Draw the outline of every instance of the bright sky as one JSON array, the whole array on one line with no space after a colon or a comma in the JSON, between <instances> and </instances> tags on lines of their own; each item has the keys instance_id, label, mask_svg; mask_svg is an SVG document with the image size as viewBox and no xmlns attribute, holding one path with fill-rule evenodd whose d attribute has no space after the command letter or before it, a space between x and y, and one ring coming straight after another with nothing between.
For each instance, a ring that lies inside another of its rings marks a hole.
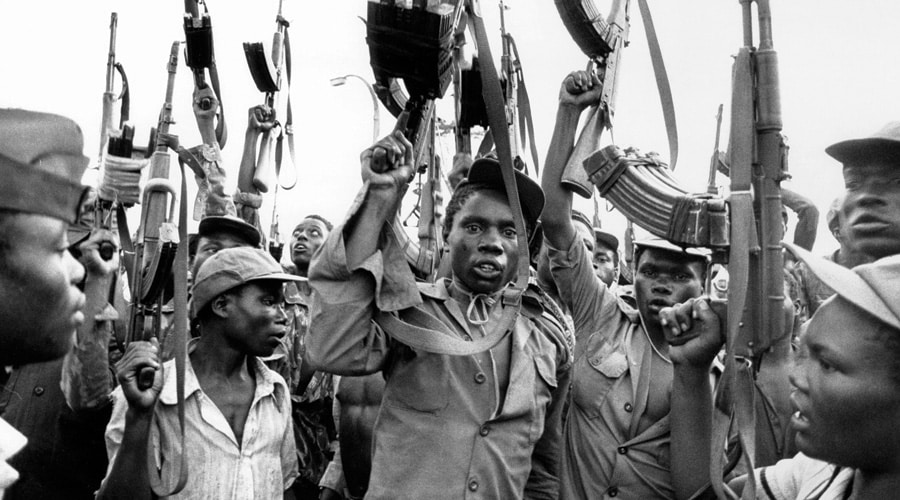
<instances>
[{"instance_id":1,"label":"bright sky","mask_svg":"<svg viewBox=\"0 0 900 500\"><path fill-rule=\"evenodd\" d=\"M896 93L900 86L900 1L772 0L775 48L779 52L784 130L791 144L790 169L794 179L787 185L811 197L822 210L817 252L836 247L823 225L826 207L842 189L840 166L822 151L837 140L865 136L900 116ZM145 142L163 101L166 76L165 67L171 42L183 38L180 1L117 2L113 0L21 2L0 0L0 61L5 77L0 80L0 105L55 112L75 119L84 128L87 156L96 156L111 12L119 12L117 56L127 70L132 90L132 118L140 142ZM365 0L284 0L286 16L291 23L295 83L293 93L299 186L278 196L282 234L286 234L304 214L319 213L338 223L359 187L358 153L372 142L372 102L361 81L351 80L343 87L331 87L330 78L353 73L372 80L365 40ZM650 0L673 91L680 134L680 154L676 175L687 188L705 190L706 171L714 140L716 107L726 103L722 148L726 143L730 96L731 57L742 43L739 1L695 0L684 2ZM584 67L586 60L566 31L551 0L508 0L507 27L517 41L532 102L540 155L543 161L554 120L559 83L570 70ZM210 2L218 62L230 135L224 156L232 184L237 176L248 107L262 102L247 69L241 44L246 41L271 41L277 4L276 0ZM624 53L615 125L616 143L668 154L665 131L638 9L633 1L631 44ZM200 142L190 108L192 79L182 57L173 107L177 124L172 130L187 147ZM498 1L481 0L495 56L499 61ZM387 133L393 124L391 115L381 107L382 133ZM266 199L262 219L268 225L272 204ZM601 10L608 9L609 0L596 0ZM610 216L608 227L620 227Z\"/></svg>"}]
</instances>

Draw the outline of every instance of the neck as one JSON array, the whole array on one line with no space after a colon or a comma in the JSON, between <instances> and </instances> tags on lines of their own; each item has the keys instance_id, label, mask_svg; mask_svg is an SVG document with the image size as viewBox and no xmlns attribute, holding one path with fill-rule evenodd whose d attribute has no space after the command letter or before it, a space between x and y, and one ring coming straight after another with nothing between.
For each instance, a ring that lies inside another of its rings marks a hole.
<instances>
[{"instance_id":1,"label":"neck","mask_svg":"<svg viewBox=\"0 0 900 500\"><path fill-rule=\"evenodd\" d=\"M882 472L875 472L858 470L854 478L853 485L853 494L852 498L856 500L862 500L892 498L896 496L897 491L900 491L900 472L896 471Z\"/></svg>"},{"instance_id":2,"label":"neck","mask_svg":"<svg viewBox=\"0 0 900 500\"><path fill-rule=\"evenodd\" d=\"M246 354L229 345L215 328L210 328L207 324L203 331L204 335L200 337L196 347L190 356L191 363L195 373L199 378L212 374L228 378L244 376L249 373L248 358Z\"/></svg>"},{"instance_id":3,"label":"neck","mask_svg":"<svg viewBox=\"0 0 900 500\"><path fill-rule=\"evenodd\" d=\"M302 277L308 277L309 264L300 265L295 262L296 273L295 274Z\"/></svg>"}]
</instances>

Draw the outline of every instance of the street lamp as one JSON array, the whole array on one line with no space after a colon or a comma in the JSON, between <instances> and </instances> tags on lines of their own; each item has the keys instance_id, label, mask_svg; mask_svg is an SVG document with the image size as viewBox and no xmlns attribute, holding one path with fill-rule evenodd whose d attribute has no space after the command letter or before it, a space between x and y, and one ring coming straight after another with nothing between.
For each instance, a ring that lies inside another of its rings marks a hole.
<instances>
[{"instance_id":1,"label":"street lamp","mask_svg":"<svg viewBox=\"0 0 900 500\"><path fill-rule=\"evenodd\" d=\"M360 76L355 74L349 74L344 76L332 78L330 82L332 86L340 86L346 84L348 78L354 78L364 83L370 94L373 104L373 142L377 140L380 132L380 110L378 105L379 101L373 87L367 80Z\"/></svg>"}]
</instances>

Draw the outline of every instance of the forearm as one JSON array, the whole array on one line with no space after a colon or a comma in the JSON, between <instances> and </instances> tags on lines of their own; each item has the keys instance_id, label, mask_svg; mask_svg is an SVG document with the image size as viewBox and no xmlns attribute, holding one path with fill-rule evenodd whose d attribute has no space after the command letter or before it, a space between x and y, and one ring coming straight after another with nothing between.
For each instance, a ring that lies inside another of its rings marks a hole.
<instances>
[{"instance_id":1,"label":"forearm","mask_svg":"<svg viewBox=\"0 0 900 500\"><path fill-rule=\"evenodd\" d=\"M66 356L63 362L61 386L67 404L72 410L94 409L109 403L109 398L112 388L111 374L109 367L108 348L114 322L118 316L114 309L108 304L108 297L113 275L99 276L89 275L85 283L86 302L84 311L85 321L76 331L76 345Z\"/></svg>"},{"instance_id":2,"label":"forearm","mask_svg":"<svg viewBox=\"0 0 900 500\"><path fill-rule=\"evenodd\" d=\"M671 475L677 499L688 499L709 484L709 478L712 420L712 398L709 382L708 369L691 365L675 364L671 403Z\"/></svg>"},{"instance_id":3,"label":"forearm","mask_svg":"<svg viewBox=\"0 0 900 500\"><path fill-rule=\"evenodd\" d=\"M542 188L545 194L545 205L541 217L544 233L550 243L558 248L565 248L574 236L575 232L571 221L572 199L572 192L562 185L561 180L565 167L574 148L574 140L580 114L578 109L570 105L560 105L557 112L556 122L545 162L545 167L542 179Z\"/></svg>"},{"instance_id":4,"label":"forearm","mask_svg":"<svg viewBox=\"0 0 900 500\"><path fill-rule=\"evenodd\" d=\"M238 190L242 192L251 192L252 188L252 181L256 164L258 141L260 133L258 130L249 127L245 134L245 138L239 171L238 182Z\"/></svg>"},{"instance_id":5,"label":"forearm","mask_svg":"<svg viewBox=\"0 0 900 500\"><path fill-rule=\"evenodd\" d=\"M347 265L350 269L354 269L377 251L383 226L395 212L400 195L399 188L374 187L366 183L361 194L364 198L359 210L349 219L343 230Z\"/></svg>"},{"instance_id":6,"label":"forearm","mask_svg":"<svg viewBox=\"0 0 900 500\"><path fill-rule=\"evenodd\" d=\"M97 495L98 500L115 499L153 499L148 473L148 445L152 416L152 411L139 412L129 409L126 414L124 432L121 443L112 466Z\"/></svg>"}]
</instances>

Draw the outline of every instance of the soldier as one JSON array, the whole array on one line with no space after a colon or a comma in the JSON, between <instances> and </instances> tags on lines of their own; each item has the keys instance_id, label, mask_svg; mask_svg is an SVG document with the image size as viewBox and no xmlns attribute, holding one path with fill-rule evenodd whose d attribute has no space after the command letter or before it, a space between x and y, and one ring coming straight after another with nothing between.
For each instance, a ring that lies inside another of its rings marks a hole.
<instances>
[{"instance_id":1,"label":"soldier","mask_svg":"<svg viewBox=\"0 0 900 500\"><path fill-rule=\"evenodd\" d=\"M566 417L560 499L589 499L622 496L626 498L687 498L700 489L703 482L689 473L690 464L671 461L671 437L669 413L673 371L658 314L661 309L700 295L703 290L707 259L704 253L693 249L683 250L663 240L646 240L635 243L634 262L634 306L621 299L594 275L592 257L581 242L571 218L573 192L564 188L560 181L566 161L574 148L575 132L581 112L600 97L600 85L596 75L578 70L567 76L561 85L556 125L542 178L547 203L541 217L550 258L550 266L562 300L572 314L576 339L571 402Z\"/></svg>"},{"instance_id":2,"label":"soldier","mask_svg":"<svg viewBox=\"0 0 900 500\"><path fill-rule=\"evenodd\" d=\"M0 202L0 334L0 365L5 366L47 361L62 357L72 349L76 329L85 323L85 296L77 286L85 277L85 270L68 251L67 226L76 222L86 189L80 181L89 160L83 155L83 138L79 127L71 120L55 115L15 109L2 109L0 113ZM17 478L17 473L4 462L25 445L25 437L4 421L0 420L0 494ZM92 256L98 250L94 241Z\"/></svg>"},{"instance_id":3,"label":"soldier","mask_svg":"<svg viewBox=\"0 0 900 500\"><path fill-rule=\"evenodd\" d=\"M308 351L311 362L341 376L384 372L386 387L374 433L372 467L366 498L414 499L431 497L462 498L471 493L490 498L552 497L556 495L561 413L569 367L568 347L558 321L548 318L532 295L525 294L510 330L495 347L477 354L453 356L410 347L395 338L401 327L383 328L372 321L392 310L411 327L429 316L460 344L487 335L510 305L500 300L502 292L515 275L519 258L528 258L525 249L518 248L516 229L497 161L485 157L474 162L465 181L458 186L448 204L444 233L452 269L451 279L417 285L395 237L386 228L413 170L412 146L398 131L364 151L360 158L365 184L344 225L333 230L309 271L314 294ZM544 200L538 184L520 172L515 174L528 233L532 232ZM392 167L382 174L372 170L372 156L385 153Z\"/></svg>"}]
</instances>

